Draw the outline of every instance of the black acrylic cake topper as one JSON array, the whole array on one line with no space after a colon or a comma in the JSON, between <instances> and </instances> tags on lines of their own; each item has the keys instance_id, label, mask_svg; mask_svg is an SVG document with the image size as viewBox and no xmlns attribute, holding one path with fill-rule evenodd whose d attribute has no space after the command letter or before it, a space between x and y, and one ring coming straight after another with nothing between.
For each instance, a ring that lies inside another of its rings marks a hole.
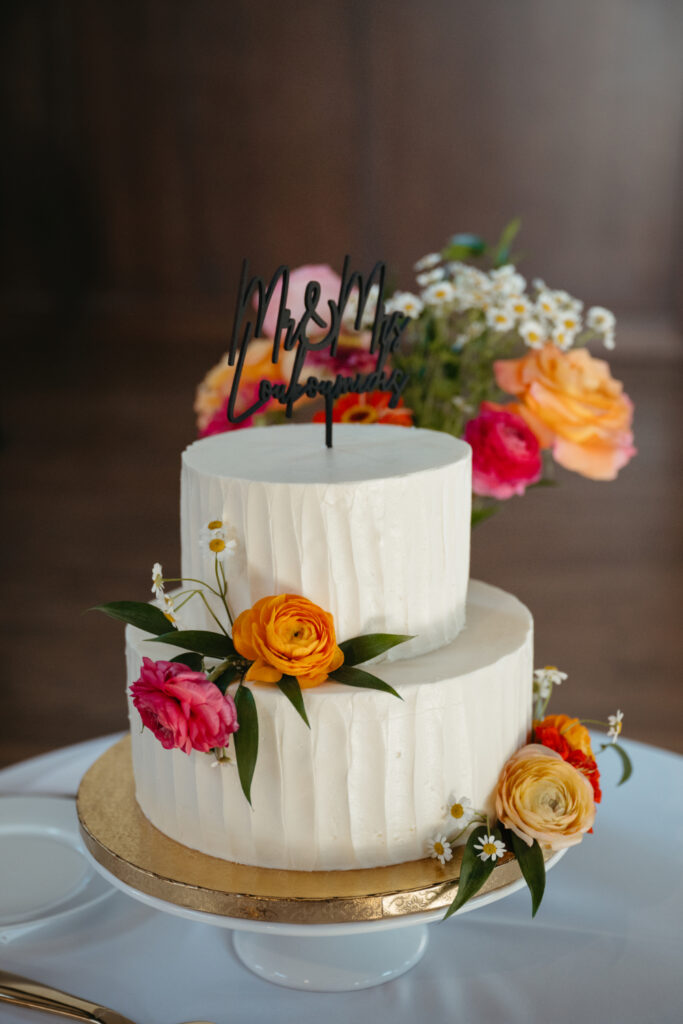
<instances>
[{"instance_id":1,"label":"black acrylic cake topper","mask_svg":"<svg viewBox=\"0 0 683 1024\"><path fill-rule=\"evenodd\" d=\"M396 349L409 318L400 312L385 313L384 306L385 263L377 263L365 281L359 271L349 271L350 258L345 256L338 300L328 299L330 321L326 334L312 340L306 334L310 322L323 329L327 322L316 309L322 292L320 283L312 279L306 286L304 296L304 313L296 322L287 305L290 269L282 264L276 271L268 285L259 277L249 277L247 259L243 261L236 309L228 357L229 366L236 366L227 408L227 417L231 423L238 424L254 414L272 399L285 407L286 416L291 417L295 402L304 395L309 398L323 397L325 404L325 444L332 448L333 402L343 394L387 391L391 393L389 407L395 408L407 383L407 374L398 370L386 370L387 357ZM354 289L358 290L358 303L354 326L357 331L361 329L364 310L374 283L379 287L369 354L377 356L372 372L346 376L339 374L332 380L323 380L309 375L303 384L299 380L308 352L329 349L329 356L335 357L345 308ZM284 331L283 350L297 349L288 384L276 383L266 379L260 380L258 399L247 409L236 415L235 409L243 367L250 341L262 335L267 310L280 279L282 283L277 320L272 341L272 363L277 364L280 354L281 336Z\"/></svg>"}]
</instances>

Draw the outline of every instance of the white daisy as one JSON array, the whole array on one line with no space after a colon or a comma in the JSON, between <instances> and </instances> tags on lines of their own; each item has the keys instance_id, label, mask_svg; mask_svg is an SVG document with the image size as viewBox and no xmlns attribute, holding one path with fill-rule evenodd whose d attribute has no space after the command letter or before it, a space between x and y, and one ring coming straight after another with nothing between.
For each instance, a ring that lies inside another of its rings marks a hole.
<instances>
[{"instance_id":1,"label":"white daisy","mask_svg":"<svg viewBox=\"0 0 683 1024\"><path fill-rule=\"evenodd\" d=\"M491 274L493 291L504 296L510 296L523 293L526 289L526 279L512 268L512 272L504 276L494 277L497 272L492 270ZM503 270L508 268L499 268Z\"/></svg>"},{"instance_id":2,"label":"white daisy","mask_svg":"<svg viewBox=\"0 0 683 1024\"><path fill-rule=\"evenodd\" d=\"M506 332L514 327L514 320L507 309L499 307L492 307L486 311L486 320L488 325L498 331L502 332Z\"/></svg>"},{"instance_id":3,"label":"white daisy","mask_svg":"<svg viewBox=\"0 0 683 1024\"><path fill-rule=\"evenodd\" d=\"M506 851L505 844L500 840L496 839L494 835L490 834L485 834L480 838L479 842L474 844L474 849L479 851L478 856L482 861L486 861L490 859L494 861L504 855Z\"/></svg>"},{"instance_id":4,"label":"white daisy","mask_svg":"<svg viewBox=\"0 0 683 1024\"><path fill-rule=\"evenodd\" d=\"M538 349L543 347L547 334L540 321L533 319L529 319L524 321L519 325L518 330L524 341L530 348Z\"/></svg>"},{"instance_id":5,"label":"white daisy","mask_svg":"<svg viewBox=\"0 0 683 1024\"><path fill-rule=\"evenodd\" d=\"M161 598L164 593L163 572L161 564L157 562L153 564L152 573L152 584L151 591L157 598Z\"/></svg>"},{"instance_id":6,"label":"white daisy","mask_svg":"<svg viewBox=\"0 0 683 1024\"><path fill-rule=\"evenodd\" d=\"M232 557L237 549L237 539L234 531L227 521L218 519L211 521L202 528L200 535L200 545L205 555L212 559L217 557L219 561Z\"/></svg>"},{"instance_id":7,"label":"white daisy","mask_svg":"<svg viewBox=\"0 0 683 1024\"><path fill-rule=\"evenodd\" d=\"M535 670L533 675L534 679L534 694L544 699L549 696L553 686L559 685L568 678L567 674L559 670L556 666L548 665L543 668Z\"/></svg>"},{"instance_id":8,"label":"white daisy","mask_svg":"<svg viewBox=\"0 0 683 1024\"><path fill-rule=\"evenodd\" d=\"M507 298L506 307L511 315L518 319L525 318L531 315L532 305L525 295L514 295Z\"/></svg>"},{"instance_id":9,"label":"white daisy","mask_svg":"<svg viewBox=\"0 0 683 1024\"><path fill-rule=\"evenodd\" d=\"M492 280L497 281L509 278L516 273L516 267L512 264L505 264L502 266L491 270L489 275Z\"/></svg>"},{"instance_id":10,"label":"white daisy","mask_svg":"<svg viewBox=\"0 0 683 1024\"><path fill-rule=\"evenodd\" d=\"M470 823L475 814L475 810L470 799L464 796L458 796L453 793L449 797L447 809L447 816L449 823L462 830Z\"/></svg>"},{"instance_id":11,"label":"white daisy","mask_svg":"<svg viewBox=\"0 0 683 1024\"><path fill-rule=\"evenodd\" d=\"M565 310L558 313L555 318L555 324L558 329L561 329L570 335L575 336L581 330L582 324L581 317L572 310Z\"/></svg>"},{"instance_id":12,"label":"white daisy","mask_svg":"<svg viewBox=\"0 0 683 1024\"><path fill-rule=\"evenodd\" d=\"M416 279L419 286L424 287L444 279L446 272L442 266L434 269L417 275Z\"/></svg>"},{"instance_id":13,"label":"white daisy","mask_svg":"<svg viewBox=\"0 0 683 1024\"><path fill-rule=\"evenodd\" d=\"M589 309L586 317L587 326L599 332L614 332L616 324L616 318L612 312L603 307L596 306Z\"/></svg>"},{"instance_id":14,"label":"white daisy","mask_svg":"<svg viewBox=\"0 0 683 1024\"><path fill-rule=\"evenodd\" d=\"M439 860L442 865L451 860L453 855L451 845L445 835L439 833L426 842L426 847L428 855Z\"/></svg>"},{"instance_id":15,"label":"white daisy","mask_svg":"<svg viewBox=\"0 0 683 1024\"><path fill-rule=\"evenodd\" d=\"M431 253L424 256L415 263L414 266L415 271L422 271L430 269L438 265L442 261L442 257L440 253Z\"/></svg>"},{"instance_id":16,"label":"white daisy","mask_svg":"<svg viewBox=\"0 0 683 1024\"><path fill-rule=\"evenodd\" d=\"M539 292L547 291L547 287L543 279L537 277L532 280L532 285L535 290Z\"/></svg>"},{"instance_id":17,"label":"white daisy","mask_svg":"<svg viewBox=\"0 0 683 1024\"><path fill-rule=\"evenodd\" d=\"M417 319L423 310L424 305L420 298L409 292L396 292L385 304L385 310L387 313L398 312L413 319Z\"/></svg>"},{"instance_id":18,"label":"white daisy","mask_svg":"<svg viewBox=\"0 0 683 1024\"><path fill-rule=\"evenodd\" d=\"M178 620L176 615L172 598L167 593L162 593L160 596L162 602L161 609L164 615L171 624L177 627L178 625Z\"/></svg>"},{"instance_id":19,"label":"white daisy","mask_svg":"<svg viewBox=\"0 0 683 1024\"><path fill-rule=\"evenodd\" d=\"M619 710L617 710L616 714L608 716L608 721L610 728L607 735L612 741L612 743L616 743L622 731L623 713Z\"/></svg>"},{"instance_id":20,"label":"white daisy","mask_svg":"<svg viewBox=\"0 0 683 1024\"><path fill-rule=\"evenodd\" d=\"M560 350L565 351L572 347L575 336L575 332L569 332L561 327L556 327L552 333L552 339L554 343Z\"/></svg>"},{"instance_id":21,"label":"white daisy","mask_svg":"<svg viewBox=\"0 0 683 1024\"><path fill-rule=\"evenodd\" d=\"M550 318L554 318L558 310L556 301L552 292L548 290L540 291L536 298L536 310L539 315Z\"/></svg>"},{"instance_id":22,"label":"white daisy","mask_svg":"<svg viewBox=\"0 0 683 1024\"><path fill-rule=\"evenodd\" d=\"M604 347L612 351L615 347L615 336L613 331L606 331L603 336L603 341Z\"/></svg>"},{"instance_id":23,"label":"white daisy","mask_svg":"<svg viewBox=\"0 0 683 1024\"><path fill-rule=\"evenodd\" d=\"M422 292L422 298L425 303L432 306L441 306L451 302L455 297L455 290L452 284L446 280L430 285L430 286Z\"/></svg>"},{"instance_id":24,"label":"white daisy","mask_svg":"<svg viewBox=\"0 0 683 1024\"><path fill-rule=\"evenodd\" d=\"M563 290L554 290L552 294L555 300L556 306L561 309L567 310L571 310L579 314L583 308L583 302L573 297L567 292Z\"/></svg>"}]
</instances>

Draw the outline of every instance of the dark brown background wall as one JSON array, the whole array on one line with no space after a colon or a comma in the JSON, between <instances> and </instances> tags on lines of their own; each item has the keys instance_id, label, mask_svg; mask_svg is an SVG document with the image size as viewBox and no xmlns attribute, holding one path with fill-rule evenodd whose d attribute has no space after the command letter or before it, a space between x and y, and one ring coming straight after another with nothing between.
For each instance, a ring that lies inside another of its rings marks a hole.
<instances>
[{"instance_id":1,"label":"dark brown background wall","mask_svg":"<svg viewBox=\"0 0 683 1024\"><path fill-rule=\"evenodd\" d=\"M680 604L680 282L682 266L683 7L674 0L479 0L276 2L24 0L0 5L0 76L4 110L0 133L0 325L5 345L2 477L7 489L0 528L5 545L4 672L1 761L123 726L121 632L80 612L100 599L145 596L152 561L178 566L178 466L180 449L193 437L192 398L195 384L224 349L239 263L245 254L263 274L282 261L339 263L347 250L361 266L384 257L406 285L414 259L460 229L494 236L512 215L523 215L524 273L614 309L620 319L615 369L636 401L639 457L613 485L595 485L565 474L561 490L515 501L474 537L473 571L518 593L536 614L539 661L555 660L571 672L570 706L600 718L620 702L628 713L631 734L679 748Z\"/></svg>"}]
</instances>

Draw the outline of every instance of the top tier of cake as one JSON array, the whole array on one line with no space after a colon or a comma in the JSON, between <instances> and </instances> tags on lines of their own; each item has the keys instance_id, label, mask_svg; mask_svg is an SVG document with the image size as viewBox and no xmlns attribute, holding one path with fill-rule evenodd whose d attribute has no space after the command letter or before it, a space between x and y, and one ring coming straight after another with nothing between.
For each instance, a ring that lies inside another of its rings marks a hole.
<instances>
[{"instance_id":1,"label":"top tier of cake","mask_svg":"<svg viewBox=\"0 0 683 1024\"><path fill-rule=\"evenodd\" d=\"M214 580L213 556L203 540L208 522L222 519L237 545L225 563L231 608L235 616L264 596L286 592L303 595L333 614L338 641L369 632L388 632L413 635L415 639L390 651L388 658L405 658L433 650L451 641L463 626L469 567L471 484L471 454L469 446L445 433L384 425L334 424L334 448L326 449L322 424L245 429L221 434L193 443L183 454L181 494L182 574L187 578ZM197 598L182 609L183 628L212 628L211 617Z\"/></svg>"}]
</instances>

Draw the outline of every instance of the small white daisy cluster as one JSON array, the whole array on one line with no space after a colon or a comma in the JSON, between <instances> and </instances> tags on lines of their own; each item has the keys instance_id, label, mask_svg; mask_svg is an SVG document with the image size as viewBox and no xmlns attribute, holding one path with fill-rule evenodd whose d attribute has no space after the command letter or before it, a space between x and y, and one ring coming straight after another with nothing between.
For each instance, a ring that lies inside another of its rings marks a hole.
<instances>
[{"instance_id":1,"label":"small white daisy cluster","mask_svg":"<svg viewBox=\"0 0 683 1024\"><path fill-rule=\"evenodd\" d=\"M516 330L529 348L541 348L550 340L563 351L570 348L584 330L601 336L606 349L614 349L615 317L609 310L599 307L589 309L584 320L582 302L562 290L552 290L539 278L532 283L532 294L528 293L526 280L511 263L486 272L462 262L443 262L441 254L432 252L416 262L417 282L422 291L419 296L408 292L397 292L386 304L386 311L398 310L415 319L426 307L437 313L463 313L470 310L478 310L484 314L486 325L501 334ZM482 332L480 320L470 323L459 342L464 343Z\"/></svg>"},{"instance_id":2,"label":"small white daisy cluster","mask_svg":"<svg viewBox=\"0 0 683 1024\"><path fill-rule=\"evenodd\" d=\"M152 573L152 585L151 590L160 604L161 610L172 625L178 625L172 598L165 592L163 572L161 564L157 562L153 564Z\"/></svg>"},{"instance_id":3,"label":"small white daisy cluster","mask_svg":"<svg viewBox=\"0 0 683 1024\"><path fill-rule=\"evenodd\" d=\"M484 834L474 846L474 849L479 851L478 856L482 861L486 861L490 859L495 862L495 860L502 857L506 852L506 845L500 840L495 838L494 834Z\"/></svg>"},{"instance_id":4,"label":"small white daisy cluster","mask_svg":"<svg viewBox=\"0 0 683 1024\"><path fill-rule=\"evenodd\" d=\"M616 743L622 731L623 713L621 710L617 710L616 714L608 716L609 731L608 731L607 736L611 739L612 743Z\"/></svg>"},{"instance_id":5,"label":"small white daisy cluster","mask_svg":"<svg viewBox=\"0 0 683 1024\"><path fill-rule=\"evenodd\" d=\"M222 562L236 553L237 547L237 539L234 531L227 521L223 519L217 519L211 521L202 528L200 536L201 547L206 557Z\"/></svg>"},{"instance_id":6,"label":"small white daisy cluster","mask_svg":"<svg viewBox=\"0 0 683 1024\"><path fill-rule=\"evenodd\" d=\"M444 826L426 842L426 853L444 864L453 858L453 844L461 838L473 823L486 821L485 815L474 808L469 798L451 793L447 802Z\"/></svg>"},{"instance_id":7,"label":"small white daisy cluster","mask_svg":"<svg viewBox=\"0 0 683 1024\"><path fill-rule=\"evenodd\" d=\"M533 676L533 693L535 697L545 700L550 697L553 686L559 685L568 678L567 673L562 672L555 666L548 665L543 668L535 670Z\"/></svg>"}]
</instances>

